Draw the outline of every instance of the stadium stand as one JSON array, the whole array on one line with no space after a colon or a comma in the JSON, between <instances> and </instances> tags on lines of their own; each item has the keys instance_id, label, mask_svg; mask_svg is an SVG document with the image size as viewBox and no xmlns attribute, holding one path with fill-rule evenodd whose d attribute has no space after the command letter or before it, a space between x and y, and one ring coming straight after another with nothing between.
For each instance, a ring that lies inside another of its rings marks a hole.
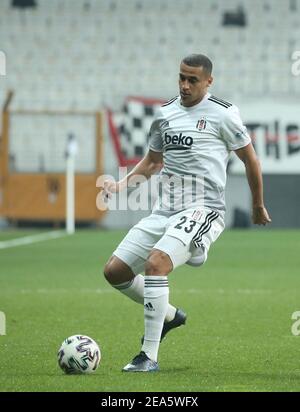
<instances>
[{"instance_id":1,"label":"stadium stand","mask_svg":"<svg viewBox=\"0 0 300 412\"><path fill-rule=\"evenodd\" d=\"M296 109L300 95L300 77L292 74L293 53L300 48L300 0L151 0L35 0L36 7L12 7L12 0L1 0L0 5L0 51L6 55L6 76L1 76L0 106L9 90L15 91L9 108L11 117L9 170L18 173L59 173L65 168L64 149L68 134L75 132L81 148L75 169L82 173L91 173L97 167L94 157L96 124L90 114L107 109L111 115L104 125L104 137L112 136L115 140L105 139L106 172L115 175L117 165L133 165L144 152L147 140L146 134L153 113L147 109L149 101L165 101L175 96L178 75L178 63L183 56L193 52L201 52L208 55L214 63L214 83L211 91L215 95L236 103L243 109L246 103L258 108L247 107L247 121L262 124L258 133L260 146L259 155L263 153L267 173L298 173L295 166L298 157L287 152L289 138L287 131L293 128L295 153L300 150ZM268 150L268 133L278 121L280 125L281 158L275 162ZM236 174L229 199L233 199L238 183L241 191L244 183ZM22 111L41 112L30 117L22 115ZM134 102L133 96L138 96L144 100ZM55 112L50 122L47 112ZM237 198L234 206L242 207ZM267 114L271 102L275 103ZM276 187L276 180L269 182ZM115 145L115 151L108 145ZM293 186L299 186L296 179ZM284 110L278 107L281 102ZM73 118L70 113L77 113ZM133 127L128 127L128 120Z\"/></svg>"},{"instance_id":2,"label":"stadium stand","mask_svg":"<svg viewBox=\"0 0 300 412\"><path fill-rule=\"evenodd\" d=\"M38 0L36 8L16 9L9 0L2 0L0 4L0 30L1 48L7 55L8 75L3 86L7 89L13 88L17 91L13 103L12 109L88 109L95 110L105 106L119 108L127 95L136 95L137 89L142 96L168 99L174 95L174 83L177 77L177 62L183 55L196 50L208 54L215 63L215 78L214 93L224 96L229 100L241 95L246 97L267 95L284 97L300 96L300 85L295 77L289 76L292 50L300 49L300 1L263 0L247 2L237 0L224 1L174 0L159 1L113 0L109 1L81 0ZM247 25L243 26L222 25L224 14L236 12L242 4Z\"/></svg>"}]
</instances>

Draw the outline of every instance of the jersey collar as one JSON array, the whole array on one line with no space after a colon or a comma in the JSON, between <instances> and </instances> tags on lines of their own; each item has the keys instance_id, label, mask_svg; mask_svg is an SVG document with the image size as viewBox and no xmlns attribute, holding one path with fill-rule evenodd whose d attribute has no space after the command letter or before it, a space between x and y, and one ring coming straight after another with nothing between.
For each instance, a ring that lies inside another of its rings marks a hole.
<instances>
[{"instance_id":1,"label":"jersey collar","mask_svg":"<svg viewBox=\"0 0 300 412\"><path fill-rule=\"evenodd\" d=\"M178 104L179 106L182 110L187 111L191 111L197 109L202 106L211 95L211 93L207 92L204 96L202 100L198 103L195 105L188 107L184 107L186 106L181 105L181 100L179 95Z\"/></svg>"}]
</instances>

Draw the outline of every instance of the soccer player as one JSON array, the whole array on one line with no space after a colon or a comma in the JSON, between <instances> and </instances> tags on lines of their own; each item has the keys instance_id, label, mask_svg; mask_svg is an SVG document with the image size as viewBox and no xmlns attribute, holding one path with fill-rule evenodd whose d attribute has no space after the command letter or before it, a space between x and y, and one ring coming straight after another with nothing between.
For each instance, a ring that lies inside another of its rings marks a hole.
<instances>
[{"instance_id":1,"label":"soccer player","mask_svg":"<svg viewBox=\"0 0 300 412\"><path fill-rule=\"evenodd\" d=\"M110 197L113 192L119 192L127 186L129 181L139 175L149 178L160 170L160 182L159 197L150 215L142 220L132 228L114 252L105 267L104 274L110 284L131 299L144 305L144 323L145 329L141 352L122 369L127 372L149 372L158 370L157 358L160 342L169 331L184 324L186 320L186 314L169 303L168 275L176 268L185 263L195 266L201 266L206 260L210 246L219 236L224 228L226 169L230 152L234 151L244 163L248 181L252 193L253 223L261 225L272 222L264 205L262 176L260 166L246 128L243 124L236 106L207 92L213 81L212 72L212 63L208 57L200 54L192 54L181 60L179 76L179 87L180 95L165 103L159 110L150 129L149 149L146 155L126 177L118 182L105 181L103 195ZM140 275L143 270L146 276Z\"/></svg>"}]
</instances>

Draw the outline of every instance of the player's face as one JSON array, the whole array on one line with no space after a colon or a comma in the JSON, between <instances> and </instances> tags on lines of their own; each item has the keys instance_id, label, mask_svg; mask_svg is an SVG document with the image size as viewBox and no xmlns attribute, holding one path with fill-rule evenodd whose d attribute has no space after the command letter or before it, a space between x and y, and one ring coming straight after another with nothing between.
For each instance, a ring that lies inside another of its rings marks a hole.
<instances>
[{"instance_id":1,"label":"player's face","mask_svg":"<svg viewBox=\"0 0 300 412\"><path fill-rule=\"evenodd\" d=\"M200 102L207 92L208 87L210 86L213 80L212 76L208 75L205 71L202 66L198 67L194 67L181 63L180 67L179 80L179 85L181 100L181 104L186 107L192 106Z\"/></svg>"}]
</instances>

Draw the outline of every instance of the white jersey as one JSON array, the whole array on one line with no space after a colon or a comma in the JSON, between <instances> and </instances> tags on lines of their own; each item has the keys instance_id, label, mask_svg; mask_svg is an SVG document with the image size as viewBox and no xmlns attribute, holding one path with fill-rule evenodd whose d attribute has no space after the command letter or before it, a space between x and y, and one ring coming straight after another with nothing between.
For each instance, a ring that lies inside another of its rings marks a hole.
<instances>
[{"instance_id":1,"label":"white jersey","mask_svg":"<svg viewBox=\"0 0 300 412\"><path fill-rule=\"evenodd\" d=\"M205 207L216 211L223 215L225 211L225 198L226 170L230 152L248 145L252 141L240 117L238 108L230 103L226 102L207 93L199 103L191 107L182 107L180 96L176 97L165 104L159 109L150 129L149 142L149 149L156 152L162 152L164 165L160 173L159 196L154 206L153 213L171 215L180 211L194 207Z\"/></svg>"}]
</instances>

